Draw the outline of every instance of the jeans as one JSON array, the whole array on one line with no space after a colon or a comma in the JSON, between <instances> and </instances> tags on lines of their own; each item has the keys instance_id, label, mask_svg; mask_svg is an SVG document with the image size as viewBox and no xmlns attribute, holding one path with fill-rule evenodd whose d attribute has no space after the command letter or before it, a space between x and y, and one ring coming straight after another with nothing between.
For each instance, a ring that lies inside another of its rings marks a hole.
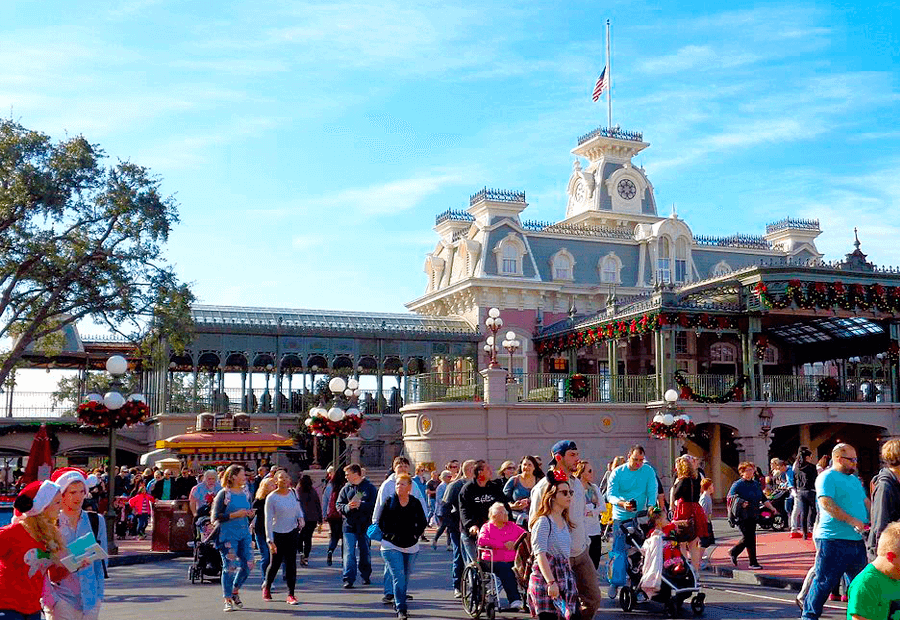
<instances>
[{"instance_id":1,"label":"jeans","mask_svg":"<svg viewBox=\"0 0 900 620\"><path fill-rule=\"evenodd\" d=\"M372 570L370 556L369 539L365 532L359 532L345 531L343 534L343 569L342 578L345 583L354 584L357 574L357 558L356 554L358 546L359 552L358 568L360 576L366 581L370 578Z\"/></svg>"},{"instance_id":2,"label":"jeans","mask_svg":"<svg viewBox=\"0 0 900 620\"><path fill-rule=\"evenodd\" d=\"M261 556L260 565L261 574L264 576L266 575L271 558L271 554L267 544L265 532L255 532L255 536L258 550Z\"/></svg>"},{"instance_id":3,"label":"jeans","mask_svg":"<svg viewBox=\"0 0 900 620\"><path fill-rule=\"evenodd\" d=\"M254 563L251 546L251 539L249 533L238 540L220 540L218 546L222 559L223 567L221 581L224 597L230 600L233 592L238 590L246 580Z\"/></svg>"},{"instance_id":4,"label":"jeans","mask_svg":"<svg viewBox=\"0 0 900 620\"><path fill-rule=\"evenodd\" d=\"M451 525L448 529L450 538L452 551L453 584L454 590L460 590L461 580L464 564L459 529Z\"/></svg>"},{"instance_id":5,"label":"jeans","mask_svg":"<svg viewBox=\"0 0 900 620\"><path fill-rule=\"evenodd\" d=\"M821 616L825 602L834 588L845 574L851 582L866 565L867 559L864 541L856 541L836 539L817 539L817 553L815 563L815 576L804 602L802 618L816 620Z\"/></svg>"},{"instance_id":6,"label":"jeans","mask_svg":"<svg viewBox=\"0 0 900 620\"><path fill-rule=\"evenodd\" d=\"M477 546L476 539L467 533L461 533L461 540L464 564L466 565L470 564L477 556Z\"/></svg>"},{"instance_id":7,"label":"jeans","mask_svg":"<svg viewBox=\"0 0 900 620\"><path fill-rule=\"evenodd\" d=\"M139 536L143 536L146 534L146 530L148 523L149 517L149 513L137 514L137 533Z\"/></svg>"},{"instance_id":8,"label":"jeans","mask_svg":"<svg viewBox=\"0 0 900 620\"><path fill-rule=\"evenodd\" d=\"M296 581L296 571L298 532L296 528L288 533L273 532L273 536L276 549L265 575L265 587L269 590L276 577L279 569L284 562L289 596L294 596Z\"/></svg>"},{"instance_id":9,"label":"jeans","mask_svg":"<svg viewBox=\"0 0 900 620\"><path fill-rule=\"evenodd\" d=\"M817 512L816 499L816 491L799 490L798 495L799 511L800 527L805 535L813 530Z\"/></svg>"},{"instance_id":10,"label":"jeans","mask_svg":"<svg viewBox=\"0 0 900 620\"><path fill-rule=\"evenodd\" d=\"M520 599L518 584L513 569L513 562L501 562L495 561L493 564L493 572L499 579L506 594L508 600L510 604ZM489 561L485 567L485 569L489 568Z\"/></svg>"},{"instance_id":11,"label":"jeans","mask_svg":"<svg viewBox=\"0 0 900 620\"><path fill-rule=\"evenodd\" d=\"M41 610L32 614L24 614L20 612L12 610L0 610L0 619L5 620L41 620L42 614Z\"/></svg>"},{"instance_id":12,"label":"jeans","mask_svg":"<svg viewBox=\"0 0 900 620\"><path fill-rule=\"evenodd\" d=\"M381 553L386 567L392 581L392 592L394 599L395 612L407 612L407 590L408 580L418 553L404 553L396 550L388 549L382 549Z\"/></svg>"}]
</instances>

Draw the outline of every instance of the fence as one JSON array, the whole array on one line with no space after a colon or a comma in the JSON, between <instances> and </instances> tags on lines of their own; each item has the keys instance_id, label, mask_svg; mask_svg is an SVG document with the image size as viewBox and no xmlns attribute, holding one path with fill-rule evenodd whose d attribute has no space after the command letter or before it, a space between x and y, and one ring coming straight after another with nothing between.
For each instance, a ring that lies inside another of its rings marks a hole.
<instances>
[{"instance_id":1,"label":"fence","mask_svg":"<svg viewBox=\"0 0 900 620\"><path fill-rule=\"evenodd\" d=\"M575 398L565 389L568 375L556 373L533 373L516 376L516 380L520 387L519 396L522 401L529 402L601 402L644 403L656 399L656 375L584 375L588 382L588 395L582 398Z\"/></svg>"},{"instance_id":2,"label":"fence","mask_svg":"<svg viewBox=\"0 0 900 620\"><path fill-rule=\"evenodd\" d=\"M473 370L464 372L449 372L420 374L407 377L404 399L407 404L427 402L462 401L476 401L483 400L483 378Z\"/></svg>"}]
</instances>

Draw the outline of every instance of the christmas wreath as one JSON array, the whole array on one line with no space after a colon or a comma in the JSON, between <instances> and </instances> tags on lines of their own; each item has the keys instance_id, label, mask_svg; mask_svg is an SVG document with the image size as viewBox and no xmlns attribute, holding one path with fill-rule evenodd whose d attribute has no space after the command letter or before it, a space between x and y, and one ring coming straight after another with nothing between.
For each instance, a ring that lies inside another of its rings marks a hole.
<instances>
[{"instance_id":1,"label":"christmas wreath","mask_svg":"<svg viewBox=\"0 0 900 620\"><path fill-rule=\"evenodd\" d=\"M77 409L77 417L83 424L100 428L119 428L134 425L150 416L150 409L145 403L134 400L128 400L119 410L110 410L102 402L92 401L87 401L79 405Z\"/></svg>"},{"instance_id":2,"label":"christmas wreath","mask_svg":"<svg viewBox=\"0 0 900 620\"><path fill-rule=\"evenodd\" d=\"M679 398L686 400L691 400L696 402L722 404L743 398L743 388L749 378L745 375L740 376L731 387L723 395L712 396L696 394L683 377L684 371L679 369L674 375L674 379L680 390Z\"/></svg>"},{"instance_id":3,"label":"christmas wreath","mask_svg":"<svg viewBox=\"0 0 900 620\"><path fill-rule=\"evenodd\" d=\"M358 415L345 415L340 421L334 422L326 416L317 416L308 418L305 423L310 433L314 436L328 438L348 436L359 431L363 423L363 417L361 413Z\"/></svg>"},{"instance_id":4,"label":"christmas wreath","mask_svg":"<svg viewBox=\"0 0 900 620\"><path fill-rule=\"evenodd\" d=\"M817 396L818 400L823 402L838 401L840 389L837 380L833 377L824 377L818 382L817 389Z\"/></svg>"},{"instance_id":5,"label":"christmas wreath","mask_svg":"<svg viewBox=\"0 0 900 620\"><path fill-rule=\"evenodd\" d=\"M590 393L590 385L588 379L582 374L576 373L568 377L566 383L566 391L569 396L574 399L579 399L587 397Z\"/></svg>"},{"instance_id":6,"label":"christmas wreath","mask_svg":"<svg viewBox=\"0 0 900 620\"><path fill-rule=\"evenodd\" d=\"M673 419L672 424L666 424L662 421L654 420L649 423L647 427L648 436L659 439L687 437L693 434L695 430L695 423L686 416L679 416Z\"/></svg>"}]
</instances>

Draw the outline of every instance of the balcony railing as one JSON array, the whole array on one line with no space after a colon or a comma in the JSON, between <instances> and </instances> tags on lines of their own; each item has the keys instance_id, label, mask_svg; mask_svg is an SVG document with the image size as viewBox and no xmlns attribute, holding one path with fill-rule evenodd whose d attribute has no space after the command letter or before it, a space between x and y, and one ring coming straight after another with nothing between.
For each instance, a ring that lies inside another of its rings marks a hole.
<instances>
[{"instance_id":1,"label":"balcony railing","mask_svg":"<svg viewBox=\"0 0 900 620\"><path fill-rule=\"evenodd\" d=\"M464 372L444 372L421 374L407 377L405 401L408 404L430 402L475 401L483 400L483 378L474 371Z\"/></svg>"}]
</instances>

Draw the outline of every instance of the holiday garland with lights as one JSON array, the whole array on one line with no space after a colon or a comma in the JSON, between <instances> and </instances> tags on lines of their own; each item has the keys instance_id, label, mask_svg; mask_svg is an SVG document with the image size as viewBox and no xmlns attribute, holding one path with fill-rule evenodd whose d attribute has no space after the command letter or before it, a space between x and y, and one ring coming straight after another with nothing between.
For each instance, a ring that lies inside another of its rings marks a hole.
<instances>
[{"instance_id":1,"label":"holiday garland with lights","mask_svg":"<svg viewBox=\"0 0 900 620\"><path fill-rule=\"evenodd\" d=\"M667 424L663 421L655 419L648 424L647 431L649 436L658 439L686 437L693 434L696 427L693 421L686 415L675 416L671 424Z\"/></svg>"},{"instance_id":2,"label":"holiday garland with lights","mask_svg":"<svg viewBox=\"0 0 900 620\"><path fill-rule=\"evenodd\" d=\"M110 410L103 402L89 400L80 404L77 408L77 417L83 424L99 428L114 428L118 429L136 424L150 416L149 406L142 402L135 400L127 400L122 407L117 410Z\"/></svg>"},{"instance_id":3,"label":"holiday garland with lights","mask_svg":"<svg viewBox=\"0 0 900 620\"><path fill-rule=\"evenodd\" d=\"M347 415L341 420L336 422L331 420L326 416L318 416L309 418L308 429L314 436L328 438L341 437L345 437L358 432L363 423L363 417L361 413L358 415Z\"/></svg>"},{"instance_id":4,"label":"holiday garland with lights","mask_svg":"<svg viewBox=\"0 0 900 620\"><path fill-rule=\"evenodd\" d=\"M658 312L648 313L630 320L614 320L568 334L551 338L535 343L536 351L541 355L554 354L616 339L642 335L656 331L665 326L678 326L687 329L702 329L719 331L738 328L738 317L700 313L695 314L679 312Z\"/></svg>"},{"instance_id":5,"label":"holiday garland with lights","mask_svg":"<svg viewBox=\"0 0 900 620\"><path fill-rule=\"evenodd\" d=\"M819 401L825 402L836 401L839 399L840 389L838 381L833 377L828 376L821 379L817 385L817 396Z\"/></svg>"},{"instance_id":6,"label":"holiday garland with lights","mask_svg":"<svg viewBox=\"0 0 900 620\"><path fill-rule=\"evenodd\" d=\"M568 395L574 399L579 399L587 397L590 393L590 385L587 378L582 374L577 373L567 377L565 389Z\"/></svg>"},{"instance_id":7,"label":"holiday garland with lights","mask_svg":"<svg viewBox=\"0 0 900 620\"><path fill-rule=\"evenodd\" d=\"M722 404L730 402L734 400L742 400L743 396L743 388L749 378L745 375L740 376L731 387L723 394L715 396L696 394L688 384L684 377L684 370L679 370L674 373L674 379L680 390L679 398L696 402Z\"/></svg>"},{"instance_id":8,"label":"holiday garland with lights","mask_svg":"<svg viewBox=\"0 0 900 620\"><path fill-rule=\"evenodd\" d=\"M823 309L827 310L840 309L848 311L860 310L867 311L874 309L883 312L900 312L900 287L891 287L875 283L866 285L858 284L845 284L839 281L833 282L805 282L793 279L787 282L783 293L774 293L769 290L769 285L761 281L754 286L753 291L765 308L772 309L782 309L794 306L801 309Z\"/></svg>"}]
</instances>

